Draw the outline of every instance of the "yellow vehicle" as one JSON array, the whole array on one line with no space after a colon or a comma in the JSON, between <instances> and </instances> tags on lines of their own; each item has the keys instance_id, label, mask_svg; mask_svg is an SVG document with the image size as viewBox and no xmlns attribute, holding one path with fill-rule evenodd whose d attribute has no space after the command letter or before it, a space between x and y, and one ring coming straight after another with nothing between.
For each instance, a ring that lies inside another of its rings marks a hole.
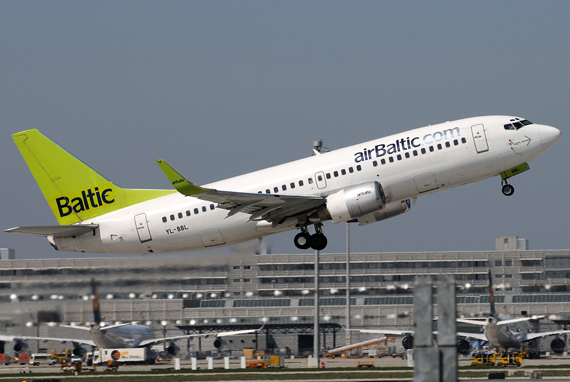
<instances>
[{"instance_id":1,"label":"yellow vehicle","mask_svg":"<svg viewBox=\"0 0 570 382\"><path fill-rule=\"evenodd\" d=\"M497 354L493 353L475 353L472 358L472 366L494 366L495 364Z\"/></svg>"},{"instance_id":2,"label":"yellow vehicle","mask_svg":"<svg viewBox=\"0 0 570 382\"><path fill-rule=\"evenodd\" d=\"M497 361L497 365L504 366L515 366L517 367L522 365L523 359L523 353L500 353L497 358L496 363Z\"/></svg>"}]
</instances>

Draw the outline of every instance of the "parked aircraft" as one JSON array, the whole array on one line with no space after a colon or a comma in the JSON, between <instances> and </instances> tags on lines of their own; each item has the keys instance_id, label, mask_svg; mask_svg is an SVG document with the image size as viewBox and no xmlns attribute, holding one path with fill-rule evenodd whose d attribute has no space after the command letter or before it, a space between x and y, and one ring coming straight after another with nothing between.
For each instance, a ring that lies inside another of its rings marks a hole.
<instances>
[{"instance_id":1,"label":"parked aircraft","mask_svg":"<svg viewBox=\"0 0 570 382\"><path fill-rule=\"evenodd\" d=\"M468 354L471 350L471 346L468 340L472 339L488 343L497 348L500 348L506 351L513 349L519 351L521 347L527 345L530 341L548 336L558 336L566 333L570 333L570 330L560 330L545 332L536 332L524 331L519 328L513 329L512 324L542 319L545 315L538 315L519 317L511 319L501 319L496 314L494 293L492 281L491 272L489 271L490 316L483 319L470 319L458 318L457 322L480 326L484 328L484 333L479 333L457 332L458 339L457 344L459 353L464 354ZM375 329L373 330L358 330L363 333L369 333L389 335L403 335L402 345L407 349L413 348L413 330L387 330ZM562 338L556 337L551 343L551 350L556 353L561 353L565 351L566 343ZM539 354L533 354L535 357ZM433 335L437 335L436 331Z\"/></svg>"},{"instance_id":2,"label":"parked aircraft","mask_svg":"<svg viewBox=\"0 0 570 382\"><path fill-rule=\"evenodd\" d=\"M9 335L0 335L0 341L14 341L14 345L13 350L17 353L23 352L28 347L27 340L55 341L65 343L69 342L73 344L74 348L73 354L77 356L83 356L86 352L85 346L95 346L101 349L118 349L122 348L151 347L158 344L169 343L167 350L169 354L175 355L180 351L174 341L181 339L185 339L195 337L201 337L206 338L210 335L200 334L182 335L157 338L154 337L154 333L151 328L145 325L135 324L125 324L105 325L102 321L98 295L95 282L96 281L92 280L93 309L94 317L94 322L90 327L84 326L59 325L61 326L90 331L91 339L65 338L44 337ZM259 330L253 329L219 332L213 335L216 337L215 344L224 337L258 332L263 326Z\"/></svg>"},{"instance_id":3,"label":"parked aircraft","mask_svg":"<svg viewBox=\"0 0 570 382\"><path fill-rule=\"evenodd\" d=\"M121 188L90 168L36 130L29 130L13 134L13 138L60 225L11 228L5 231L45 236L55 249L65 251L127 254L189 251L234 244L293 229L299 229L293 241L297 248L323 250L328 243L322 229L324 222L358 222L361 226L407 213L416 197L500 175L503 195L513 195L514 189L507 179L528 169L528 163L540 156L560 139L560 131L553 127L510 116L482 116L452 121L420 128L325 153L317 151L310 157L202 186L192 183L161 159L156 161L176 190L145 190ZM314 226L314 234L309 233L309 226Z\"/></svg>"}]
</instances>

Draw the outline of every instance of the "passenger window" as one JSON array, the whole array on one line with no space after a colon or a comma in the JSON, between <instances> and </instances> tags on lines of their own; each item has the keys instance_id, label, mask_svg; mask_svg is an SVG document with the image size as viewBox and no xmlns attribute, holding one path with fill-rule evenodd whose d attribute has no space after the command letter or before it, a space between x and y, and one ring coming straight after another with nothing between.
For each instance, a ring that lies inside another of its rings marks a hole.
<instances>
[{"instance_id":1,"label":"passenger window","mask_svg":"<svg viewBox=\"0 0 570 382\"><path fill-rule=\"evenodd\" d=\"M190 210L188 210L187 209L186 214L187 217L191 216L191 214Z\"/></svg>"},{"instance_id":2,"label":"passenger window","mask_svg":"<svg viewBox=\"0 0 570 382\"><path fill-rule=\"evenodd\" d=\"M386 160L385 159L381 159L381 164L384 165L386 164Z\"/></svg>"},{"instance_id":3,"label":"passenger window","mask_svg":"<svg viewBox=\"0 0 570 382\"><path fill-rule=\"evenodd\" d=\"M312 178L308 178L308 183L311 184L313 183L313 179Z\"/></svg>"},{"instance_id":4,"label":"passenger window","mask_svg":"<svg viewBox=\"0 0 570 382\"><path fill-rule=\"evenodd\" d=\"M406 152L405 155L406 158L410 158L410 156L409 152Z\"/></svg>"},{"instance_id":5,"label":"passenger window","mask_svg":"<svg viewBox=\"0 0 570 382\"><path fill-rule=\"evenodd\" d=\"M466 139L467 138L462 138L461 141L464 145L467 141L466 140Z\"/></svg>"},{"instance_id":6,"label":"passenger window","mask_svg":"<svg viewBox=\"0 0 570 382\"><path fill-rule=\"evenodd\" d=\"M195 216L197 214L199 214L199 212L198 208L195 208L194 211Z\"/></svg>"},{"instance_id":7,"label":"passenger window","mask_svg":"<svg viewBox=\"0 0 570 382\"><path fill-rule=\"evenodd\" d=\"M166 217L162 217L162 220L165 224L167 222L167 218Z\"/></svg>"},{"instance_id":8,"label":"passenger window","mask_svg":"<svg viewBox=\"0 0 570 382\"><path fill-rule=\"evenodd\" d=\"M330 179L331 177L330 173L327 173L326 176L327 179Z\"/></svg>"},{"instance_id":9,"label":"passenger window","mask_svg":"<svg viewBox=\"0 0 570 382\"><path fill-rule=\"evenodd\" d=\"M208 211L207 210L206 206L202 206L202 211L204 212Z\"/></svg>"},{"instance_id":10,"label":"passenger window","mask_svg":"<svg viewBox=\"0 0 570 382\"><path fill-rule=\"evenodd\" d=\"M375 159L373 162L373 166L376 167L377 167L378 163Z\"/></svg>"},{"instance_id":11,"label":"passenger window","mask_svg":"<svg viewBox=\"0 0 570 382\"><path fill-rule=\"evenodd\" d=\"M361 171L362 168L361 165L357 165L356 167L357 171Z\"/></svg>"},{"instance_id":12,"label":"passenger window","mask_svg":"<svg viewBox=\"0 0 570 382\"><path fill-rule=\"evenodd\" d=\"M214 210L215 208L214 204L210 204L210 210Z\"/></svg>"},{"instance_id":13,"label":"passenger window","mask_svg":"<svg viewBox=\"0 0 570 382\"><path fill-rule=\"evenodd\" d=\"M274 193L278 193L278 187L274 187Z\"/></svg>"},{"instance_id":14,"label":"passenger window","mask_svg":"<svg viewBox=\"0 0 570 382\"><path fill-rule=\"evenodd\" d=\"M304 184L303 180L299 180L299 182L298 182L300 187L302 187Z\"/></svg>"},{"instance_id":15,"label":"passenger window","mask_svg":"<svg viewBox=\"0 0 570 382\"><path fill-rule=\"evenodd\" d=\"M424 148L422 148L421 151L422 154L426 154L426 149Z\"/></svg>"},{"instance_id":16,"label":"passenger window","mask_svg":"<svg viewBox=\"0 0 570 382\"><path fill-rule=\"evenodd\" d=\"M346 170L344 169L342 169L341 172L342 175L346 175Z\"/></svg>"},{"instance_id":17,"label":"passenger window","mask_svg":"<svg viewBox=\"0 0 570 382\"><path fill-rule=\"evenodd\" d=\"M183 218L183 215L180 211L178 214L178 218L181 219Z\"/></svg>"},{"instance_id":18,"label":"passenger window","mask_svg":"<svg viewBox=\"0 0 570 382\"><path fill-rule=\"evenodd\" d=\"M286 185L282 185L282 190L285 191L286 191L287 187L286 189Z\"/></svg>"},{"instance_id":19,"label":"passenger window","mask_svg":"<svg viewBox=\"0 0 570 382\"><path fill-rule=\"evenodd\" d=\"M393 157L389 157L389 162L391 163L395 162L394 161Z\"/></svg>"},{"instance_id":20,"label":"passenger window","mask_svg":"<svg viewBox=\"0 0 570 382\"><path fill-rule=\"evenodd\" d=\"M349 173L353 173L354 171L352 167L347 168L349 169Z\"/></svg>"},{"instance_id":21,"label":"passenger window","mask_svg":"<svg viewBox=\"0 0 570 382\"><path fill-rule=\"evenodd\" d=\"M441 150L442 149L442 145L440 144L437 145L438 150Z\"/></svg>"},{"instance_id":22,"label":"passenger window","mask_svg":"<svg viewBox=\"0 0 570 382\"><path fill-rule=\"evenodd\" d=\"M459 143L457 139L455 140L453 141L455 142L453 142L455 146L459 145Z\"/></svg>"},{"instance_id":23,"label":"passenger window","mask_svg":"<svg viewBox=\"0 0 570 382\"><path fill-rule=\"evenodd\" d=\"M397 160L399 161L402 160L402 157L399 153L397 156Z\"/></svg>"},{"instance_id":24,"label":"passenger window","mask_svg":"<svg viewBox=\"0 0 570 382\"><path fill-rule=\"evenodd\" d=\"M413 153L414 156L418 156L418 154L417 150L414 150Z\"/></svg>"},{"instance_id":25,"label":"passenger window","mask_svg":"<svg viewBox=\"0 0 570 382\"><path fill-rule=\"evenodd\" d=\"M430 146L429 149L430 152L433 152L435 150L433 146Z\"/></svg>"},{"instance_id":26,"label":"passenger window","mask_svg":"<svg viewBox=\"0 0 570 382\"><path fill-rule=\"evenodd\" d=\"M322 175L318 175L317 177L318 181L322 181L323 179Z\"/></svg>"},{"instance_id":27,"label":"passenger window","mask_svg":"<svg viewBox=\"0 0 570 382\"><path fill-rule=\"evenodd\" d=\"M174 214L170 215L170 220L173 221L175 220L175 216L173 215Z\"/></svg>"},{"instance_id":28,"label":"passenger window","mask_svg":"<svg viewBox=\"0 0 570 382\"><path fill-rule=\"evenodd\" d=\"M290 188L293 189L295 188L295 183L293 182L290 183Z\"/></svg>"},{"instance_id":29,"label":"passenger window","mask_svg":"<svg viewBox=\"0 0 570 382\"><path fill-rule=\"evenodd\" d=\"M334 177L338 177L339 175L338 171L334 171L333 173Z\"/></svg>"},{"instance_id":30,"label":"passenger window","mask_svg":"<svg viewBox=\"0 0 570 382\"><path fill-rule=\"evenodd\" d=\"M448 148L450 148L451 145L449 141L447 141L446 143L445 141L445 146ZM457 140L455 140L456 144L457 146Z\"/></svg>"},{"instance_id":31,"label":"passenger window","mask_svg":"<svg viewBox=\"0 0 570 382\"><path fill-rule=\"evenodd\" d=\"M266 189L266 193L269 194L270 194L270 189Z\"/></svg>"}]
</instances>

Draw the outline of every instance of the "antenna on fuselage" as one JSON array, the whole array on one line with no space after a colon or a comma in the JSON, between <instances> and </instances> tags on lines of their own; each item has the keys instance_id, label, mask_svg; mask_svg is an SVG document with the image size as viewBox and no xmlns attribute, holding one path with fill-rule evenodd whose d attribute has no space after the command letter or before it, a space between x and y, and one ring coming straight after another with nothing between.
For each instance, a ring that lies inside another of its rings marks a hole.
<instances>
[{"instance_id":1,"label":"antenna on fuselage","mask_svg":"<svg viewBox=\"0 0 570 382\"><path fill-rule=\"evenodd\" d=\"M329 152L330 150L329 148L325 147L323 147L323 143L322 139L318 139L320 140L313 141L313 155L318 155L322 153Z\"/></svg>"}]
</instances>

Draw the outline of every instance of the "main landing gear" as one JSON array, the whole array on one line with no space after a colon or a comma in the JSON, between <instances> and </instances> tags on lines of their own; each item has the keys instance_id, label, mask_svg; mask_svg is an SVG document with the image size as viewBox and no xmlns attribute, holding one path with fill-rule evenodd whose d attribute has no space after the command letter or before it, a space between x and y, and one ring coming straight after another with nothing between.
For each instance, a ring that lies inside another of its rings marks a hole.
<instances>
[{"instance_id":1,"label":"main landing gear","mask_svg":"<svg viewBox=\"0 0 570 382\"><path fill-rule=\"evenodd\" d=\"M315 234L312 235L309 233L306 225L301 226L301 232L296 235L294 239L294 243L297 248L302 249L306 249L311 248L315 250L323 250L327 245L328 241L326 237L322 232L322 224L315 224Z\"/></svg>"},{"instance_id":2,"label":"main landing gear","mask_svg":"<svg viewBox=\"0 0 570 382\"><path fill-rule=\"evenodd\" d=\"M508 183L506 179L505 179L501 181L502 185L502 192L505 196L509 196L513 195L514 191L514 187Z\"/></svg>"}]
</instances>

